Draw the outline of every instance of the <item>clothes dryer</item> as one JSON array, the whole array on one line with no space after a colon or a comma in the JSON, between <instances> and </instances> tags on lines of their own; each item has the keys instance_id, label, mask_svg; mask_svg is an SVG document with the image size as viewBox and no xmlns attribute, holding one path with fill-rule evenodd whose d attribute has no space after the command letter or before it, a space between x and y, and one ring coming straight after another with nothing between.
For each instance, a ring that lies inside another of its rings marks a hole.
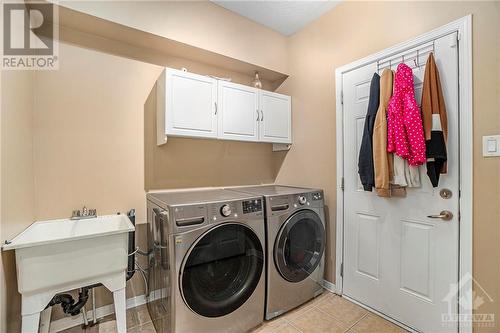
<instances>
[{"instance_id":1,"label":"clothes dryer","mask_svg":"<svg viewBox=\"0 0 500 333\"><path fill-rule=\"evenodd\" d=\"M266 224L266 260L266 280L267 284L265 318L269 320L304 303L322 293L323 289L325 235L325 219L323 195L323 190L274 185L270 186L242 187L235 190L245 193L263 196L264 200Z\"/></svg>"}]
</instances>

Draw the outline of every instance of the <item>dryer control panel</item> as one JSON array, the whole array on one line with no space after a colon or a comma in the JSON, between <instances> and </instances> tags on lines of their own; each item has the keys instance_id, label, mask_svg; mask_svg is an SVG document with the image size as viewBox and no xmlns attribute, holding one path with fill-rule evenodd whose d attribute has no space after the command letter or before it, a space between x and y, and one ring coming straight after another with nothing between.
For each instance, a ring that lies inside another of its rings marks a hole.
<instances>
[{"instance_id":1,"label":"dryer control panel","mask_svg":"<svg viewBox=\"0 0 500 333\"><path fill-rule=\"evenodd\" d=\"M322 190L317 190L319 191L315 191L293 194L286 195L270 196L268 199L266 208L267 210L267 214L271 216L279 216L285 214L290 214L290 212L300 209L306 209L323 207L324 203L324 196Z\"/></svg>"}]
</instances>

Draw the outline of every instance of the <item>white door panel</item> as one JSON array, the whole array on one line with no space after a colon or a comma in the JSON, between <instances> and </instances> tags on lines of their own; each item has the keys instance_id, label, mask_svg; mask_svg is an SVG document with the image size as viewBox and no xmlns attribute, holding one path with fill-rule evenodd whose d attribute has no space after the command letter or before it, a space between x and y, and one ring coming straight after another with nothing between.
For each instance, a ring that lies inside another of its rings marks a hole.
<instances>
[{"instance_id":1,"label":"white door panel","mask_svg":"<svg viewBox=\"0 0 500 333\"><path fill-rule=\"evenodd\" d=\"M356 273L371 278L376 281L378 281L380 276L380 234L382 221L380 216L377 216L368 214L358 213L356 217L357 219L357 229L356 246L357 258Z\"/></svg>"},{"instance_id":2,"label":"white door panel","mask_svg":"<svg viewBox=\"0 0 500 333\"><path fill-rule=\"evenodd\" d=\"M219 107L219 138L225 139L249 141L256 141L259 139L258 134L259 116L259 99L258 90L252 87L245 86L229 82L220 81L218 93Z\"/></svg>"},{"instance_id":3,"label":"white door panel","mask_svg":"<svg viewBox=\"0 0 500 333\"><path fill-rule=\"evenodd\" d=\"M167 69L166 76L166 107L165 126L167 135L190 136L197 136L213 138L217 137L217 81L212 78L204 76L171 69Z\"/></svg>"},{"instance_id":4,"label":"white door panel","mask_svg":"<svg viewBox=\"0 0 500 333\"><path fill-rule=\"evenodd\" d=\"M425 332L457 332L457 326L441 324L441 316L448 313L448 303L443 300L449 292L451 284L458 282L459 210L459 171L458 80L458 63L456 34L437 39L434 44L434 52L441 79L448 117L448 173L441 176L438 188L433 188L427 176L425 166L420 166L421 188L408 188L406 198L379 198L375 192L363 192L357 171L358 158L368 101L370 81L377 68L375 63L346 73L342 75L343 94L344 162L344 230L343 293L352 298L414 329ZM422 86L425 69L423 65L421 70L413 70L417 103L421 101ZM453 220L429 219L428 215L439 214L443 209L454 213ZM450 189L453 195L450 199L442 199L438 192L444 188ZM424 65L428 54L420 54L420 64ZM451 308L456 312L456 301ZM398 63L394 62L392 68L396 69Z\"/></svg>"},{"instance_id":5,"label":"white door panel","mask_svg":"<svg viewBox=\"0 0 500 333\"><path fill-rule=\"evenodd\" d=\"M273 92L261 91L260 102L261 107L260 132L260 140L265 142L282 143L292 143L291 134L291 97Z\"/></svg>"},{"instance_id":6,"label":"white door panel","mask_svg":"<svg viewBox=\"0 0 500 333\"><path fill-rule=\"evenodd\" d=\"M431 270L433 266L431 261L435 254L431 247L433 235L434 226L420 221L401 221L401 254L400 259L401 281L400 286L401 290L431 302L433 301Z\"/></svg>"}]
</instances>

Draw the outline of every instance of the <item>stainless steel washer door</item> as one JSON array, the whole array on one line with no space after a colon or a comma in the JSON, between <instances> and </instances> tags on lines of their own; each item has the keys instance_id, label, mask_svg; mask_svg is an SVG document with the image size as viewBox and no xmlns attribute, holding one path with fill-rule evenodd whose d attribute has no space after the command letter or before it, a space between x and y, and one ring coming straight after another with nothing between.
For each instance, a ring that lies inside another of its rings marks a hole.
<instances>
[{"instance_id":1,"label":"stainless steel washer door","mask_svg":"<svg viewBox=\"0 0 500 333\"><path fill-rule=\"evenodd\" d=\"M199 237L187 253L181 268L180 281L180 290L185 303L193 312L206 317L218 317L226 315L238 309L253 293L260 279L263 269L263 248L257 235L247 226L236 223L228 223L214 227Z\"/></svg>"},{"instance_id":2,"label":"stainless steel washer door","mask_svg":"<svg viewBox=\"0 0 500 333\"><path fill-rule=\"evenodd\" d=\"M274 249L274 256L276 267L283 278L291 282L299 282L307 278L317 267L321 261L325 245L325 229L321 220L318 214L311 210L300 210L289 217L282 226L276 238Z\"/></svg>"}]
</instances>

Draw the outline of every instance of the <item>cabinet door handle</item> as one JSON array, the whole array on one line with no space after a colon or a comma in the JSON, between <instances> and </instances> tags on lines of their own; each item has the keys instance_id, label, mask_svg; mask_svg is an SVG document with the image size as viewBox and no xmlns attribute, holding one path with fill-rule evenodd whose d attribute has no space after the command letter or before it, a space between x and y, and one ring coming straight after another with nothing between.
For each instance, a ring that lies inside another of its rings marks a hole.
<instances>
[{"instance_id":1,"label":"cabinet door handle","mask_svg":"<svg viewBox=\"0 0 500 333\"><path fill-rule=\"evenodd\" d=\"M260 116L258 108L256 111L257 115L257 117L256 121L259 121Z\"/></svg>"},{"instance_id":2,"label":"cabinet door handle","mask_svg":"<svg viewBox=\"0 0 500 333\"><path fill-rule=\"evenodd\" d=\"M215 111L215 115L217 115L218 111L218 109L217 102L214 102Z\"/></svg>"},{"instance_id":3,"label":"cabinet door handle","mask_svg":"<svg viewBox=\"0 0 500 333\"><path fill-rule=\"evenodd\" d=\"M262 109L261 111L261 121L265 120L264 119L264 114Z\"/></svg>"}]
</instances>

